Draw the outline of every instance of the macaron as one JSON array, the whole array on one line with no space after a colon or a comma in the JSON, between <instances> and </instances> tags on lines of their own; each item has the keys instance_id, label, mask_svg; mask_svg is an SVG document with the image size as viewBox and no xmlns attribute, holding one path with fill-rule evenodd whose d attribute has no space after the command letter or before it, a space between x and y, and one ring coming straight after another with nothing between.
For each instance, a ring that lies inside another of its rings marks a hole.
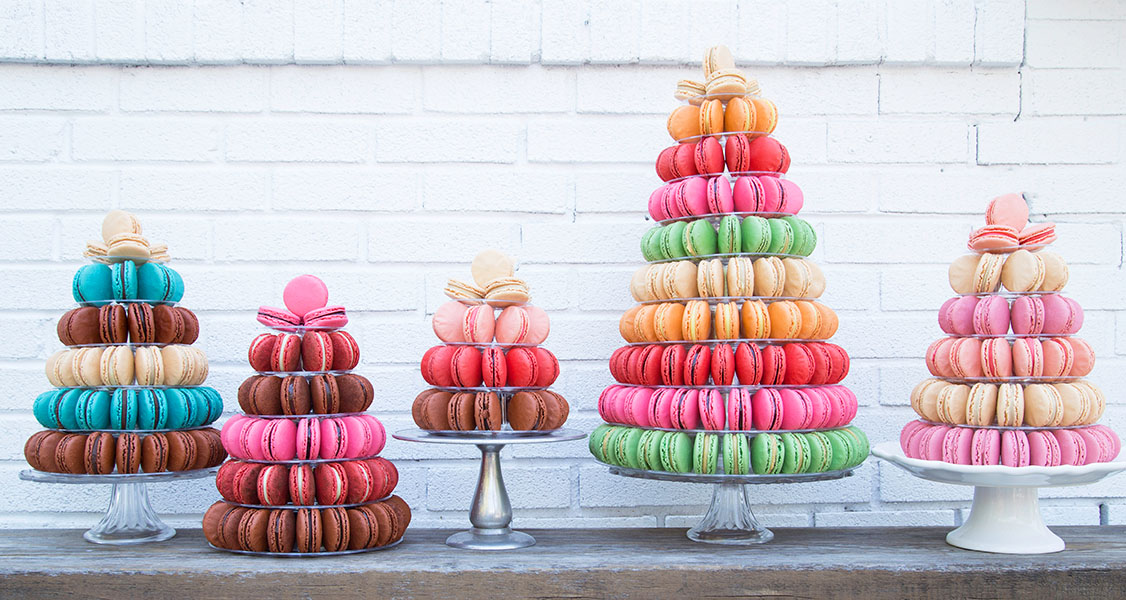
<instances>
[{"instance_id":1,"label":"macaron","mask_svg":"<svg viewBox=\"0 0 1126 600\"><path fill-rule=\"evenodd\" d=\"M108 302L114 298L114 290L112 280L112 272L109 266L102 264L91 264L80 267L73 278L72 287L72 294L75 301L84 304L99 306Z\"/></svg>"},{"instance_id":2,"label":"macaron","mask_svg":"<svg viewBox=\"0 0 1126 600\"><path fill-rule=\"evenodd\" d=\"M718 468L719 446L719 436L714 434L696 434L693 445L693 472L703 474L715 474ZM645 447L642 443L638 447ZM640 468L647 468L644 465Z\"/></svg>"},{"instance_id":3,"label":"macaron","mask_svg":"<svg viewBox=\"0 0 1126 600\"><path fill-rule=\"evenodd\" d=\"M777 434L762 433L755 436L750 443L750 454L752 471L757 474L777 474L782 472L784 463L785 447L781 439ZM740 434L731 434L740 437L744 437Z\"/></svg>"},{"instance_id":4,"label":"macaron","mask_svg":"<svg viewBox=\"0 0 1126 600\"><path fill-rule=\"evenodd\" d=\"M746 435L739 433L729 433L723 435L723 455L724 473L734 475L746 475L751 472L752 464L751 450Z\"/></svg>"},{"instance_id":5,"label":"macaron","mask_svg":"<svg viewBox=\"0 0 1126 600\"><path fill-rule=\"evenodd\" d=\"M288 282L283 291L283 301L286 307L292 314L304 316L311 311L325 307L328 300L328 292L327 287L322 280L315 276L306 274L296 277Z\"/></svg>"}]
</instances>

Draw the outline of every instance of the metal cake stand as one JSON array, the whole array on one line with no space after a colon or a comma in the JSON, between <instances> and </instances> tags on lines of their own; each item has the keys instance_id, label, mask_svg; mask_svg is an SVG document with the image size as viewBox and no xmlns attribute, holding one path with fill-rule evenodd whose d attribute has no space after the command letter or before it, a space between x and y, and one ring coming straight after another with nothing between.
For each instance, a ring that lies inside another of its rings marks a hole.
<instances>
[{"instance_id":1,"label":"metal cake stand","mask_svg":"<svg viewBox=\"0 0 1126 600\"><path fill-rule=\"evenodd\" d=\"M701 521L687 532L687 537L697 542L726 545L751 545L769 542L775 535L758 522L752 511L748 485L761 484L801 483L840 479L852 475L856 467L841 470L815 473L764 475L744 475L683 473L644 470L607 464L611 474L641 479L693 483L709 483L714 485L710 506Z\"/></svg>"},{"instance_id":2,"label":"metal cake stand","mask_svg":"<svg viewBox=\"0 0 1126 600\"><path fill-rule=\"evenodd\" d=\"M478 482L469 517L473 528L451 535L446 542L451 547L475 550L509 550L535 545L535 538L528 534L511 530L512 510L501 472L499 451L506 445L573 441L585 438L587 434L578 430L562 429L544 432L500 431L434 432L420 429L406 429L393 434L394 439L415 442L464 445L469 444L476 445L481 452L482 457Z\"/></svg>"},{"instance_id":3,"label":"metal cake stand","mask_svg":"<svg viewBox=\"0 0 1126 600\"><path fill-rule=\"evenodd\" d=\"M197 479L214 476L219 467L196 470L172 472L94 475L53 473L29 469L19 472L20 480L42 483L86 484L112 484L110 503L103 518L93 527L83 534L84 539L92 543L115 545L128 545L162 541L173 537L177 532L161 520L152 506L148 495L147 484L171 481Z\"/></svg>"},{"instance_id":4,"label":"metal cake stand","mask_svg":"<svg viewBox=\"0 0 1126 600\"><path fill-rule=\"evenodd\" d=\"M1023 467L959 465L906 457L896 442L884 442L872 448L872 454L893 464L920 478L943 483L975 486L971 513L963 525L946 535L947 544L961 548L986 552L1012 554L1041 554L1063 551L1065 542L1047 528L1042 519L1038 499L1038 488L1071 486L1089 484L1126 470L1126 462L1095 463L1083 466Z\"/></svg>"}]
</instances>

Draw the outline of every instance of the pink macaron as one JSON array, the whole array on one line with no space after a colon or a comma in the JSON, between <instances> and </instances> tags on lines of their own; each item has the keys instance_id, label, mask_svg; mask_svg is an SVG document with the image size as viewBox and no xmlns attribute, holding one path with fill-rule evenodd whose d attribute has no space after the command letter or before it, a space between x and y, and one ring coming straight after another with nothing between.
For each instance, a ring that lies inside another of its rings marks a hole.
<instances>
[{"instance_id":1,"label":"pink macaron","mask_svg":"<svg viewBox=\"0 0 1126 600\"><path fill-rule=\"evenodd\" d=\"M283 300L286 307L294 314L303 316L312 311L326 306L328 299L328 290L324 282L315 276L306 274L298 276L290 281L283 290Z\"/></svg>"},{"instance_id":2,"label":"pink macaron","mask_svg":"<svg viewBox=\"0 0 1126 600\"><path fill-rule=\"evenodd\" d=\"M779 390L771 388L762 388L755 392L752 398L752 419L755 429L762 430L777 430L782 428L783 407Z\"/></svg>"},{"instance_id":3,"label":"pink macaron","mask_svg":"<svg viewBox=\"0 0 1126 600\"><path fill-rule=\"evenodd\" d=\"M791 389L780 389L779 394L782 408L781 429L786 430L807 429L812 416L812 402L807 395Z\"/></svg>"},{"instance_id":4,"label":"pink macaron","mask_svg":"<svg viewBox=\"0 0 1126 600\"><path fill-rule=\"evenodd\" d=\"M990 338L982 341L981 346L981 363L983 376L996 379L1012 377L1014 373L1013 362L1013 351L1006 339L1002 338Z\"/></svg>"},{"instance_id":5,"label":"pink macaron","mask_svg":"<svg viewBox=\"0 0 1126 600\"><path fill-rule=\"evenodd\" d=\"M731 185L725 176L713 177L708 179L706 185L707 205L709 214L725 214L734 211L734 203Z\"/></svg>"},{"instance_id":6,"label":"pink macaron","mask_svg":"<svg viewBox=\"0 0 1126 600\"><path fill-rule=\"evenodd\" d=\"M945 337L933 342L928 349L926 355L926 363L931 374L940 377L952 377L951 356L950 351L954 344L959 338L951 337Z\"/></svg>"},{"instance_id":7,"label":"pink macaron","mask_svg":"<svg viewBox=\"0 0 1126 600\"><path fill-rule=\"evenodd\" d=\"M938 320L940 328L944 333L951 334L956 334L952 318L949 312L952 307L959 299L959 297L953 297L944 302L939 309L938 314Z\"/></svg>"},{"instance_id":8,"label":"pink macaron","mask_svg":"<svg viewBox=\"0 0 1126 600\"><path fill-rule=\"evenodd\" d=\"M1109 453L1109 448L1107 448L1104 440L1090 427L1083 427L1072 430L1084 440L1084 444L1086 451L1084 462L1085 465L1100 462L1106 462L1103 458L1104 453Z\"/></svg>"},{"instance_id":9,"label":"pink macaron","mask_svg":"<svg viewBox=\"0 0 1126 600\"><path fill-rule=\"evenodd\" d=\"M1072 377L1083 377L1087 375L1092 371L1095 361L1095 354L1089 343L1079 337L1061 338L1070 345L1073 352L1072 356L1073 360L1071 368L1068 375Z\"/></svg>"},{"instance_id":10,"label":"pink macaron","mask_svg":"<svg viewBox=\"0 0 1126 600\"><path fill-rule=\"evenodd\" d=\"M803 390L797 390L799 394L803 394L809 399L810 415L807 427L811 429L820 429L834 426L842 418L840 402L824 388L810 388Z\"/></svg>"},{"instance_id":11,"label":"pink macaron","mask_svg":"<svg viewBox=\"0 0 1126 600\"><path fill-rule=\"evenodd\" d=\"M708 198L708 182L707 178L701 177L693 177L678 183L679 187L678 196L683 198L683 204L686 209L686 213L682 216L695 216L704 215L709 213Z\"/></svg>"},{"instance_id":12,"label":"pink macaron","mask_svg":"<svg viewBox=\"0 0 1126 600\"><path fill-rule=\"evenodd\" d=\"M260 306L257 315L257 321L262 324L277 330L286 331L294 331L302 322L302 317L289 311L284 309L266 306Z\"/></svg>"},{"instance_id":13,"label":"pink macaron","mask_svg":"<svg viewBox=\"0 0 1126 600\"><path fill-rule=\"evenodd\" d=\"M1060 448L1060 464L1078 466L1082 465L1086 463L1087 453L1086 444L1083 438L1072 430L1064 429L1051 430L1056 438Z\"/></svg>"},{"instance_id":14,"label":"pink macaron","mask_svg":"<svg viewBox=\"0 0 1126 600\"><path fill-rule=\"evenodd\" d=\"M944 445L945 437L951 428L944 425L934 425L921 433L918 437L918 453L925 460L942 461L944 454Z\"/></svg>"},{"instance_id":15,"label":"pink macaron","mask_svg":"<svg viewBox=\"0 0 1126 600\"><path fill-rule=\"evenodd\" d=\"M699 405L700 420L703 428L709 430L724 430L726 422L726 409L723 397L719 390L715 389L705 389L700 391L698 399Z\"/></svg>"},{"instance_id":16,"label":"pink macaron","mask_svg":"<svg viewBox=\"0 0 1126 600\"><path fill-rule=\"evenodd\" d=\"M971 250L982 251L989 251L1014 247L1018 245L1020 231L1012 227L1004 225L987 225L976 230L971 234L968 246Z\"/></svg>"},{"instance_id":17,"label":"pink macaron","mask_svg":"<svg viewBox=\"0 0 1126 600\"><path fill-rule=\"evenodd\" d=\"M463 339L467 342L482 343L488 343L493 341L495 328L494 310L492 306L482 304L468 307L463 315L462 330Z\"/></svg>"},{"instance_id":18,"label":"pink macaron","mask_svg":"<svg viewBox=\"0 0 1126 600\"><path fill-rule=\"evenodd\" d=\"M699 405L699 390L692 388L677 388L673 396L670 408L670 414L673 427L679 429L698 429L700 424Z\"/></svg>"},{"instance_id":19,"label":"pink macaron","mask_svg":"<svg viewBox=\"0 0 1126 600\"><path fill-rule=\"evenodd\" d=\"M1105 442L1105 446L1100 452L1100 462L1106 462L1112 461L1119 455L1121 448L1121 441L1118 435L1111 429L1104 425L1095 425L1089 428L1092 434L1096 434L1099 438Z\"/></svg>"},{"instance_id":20,"label":"pink macaron","mask_svg":"<svg viewBox=\"0 0 1126 600\"><path fill-rule=\"evenodd\" d=\"M1049 431L1036 431L1027 432L1027 441L1029 452L1029 466L1045 466L1050 467L1059 466L1061 461L1059 444L1055 436Z\"/></svg>"},{"instance_id":21,"label":"pink macaron","mask_svg":"<svg viewBox=\"0 0 1126 600\"><path fill-rule=\"evenodd\" d=\"M1045 313L1043 333L1051 335L1062 335L1076 333L1081 328L1083 321L1083 311L1079 304L1073 300L1056 294L1049 294L1041 297Z\"/></svg>"},{"instance_id":22,"label":"pink macaron","mask_svg":"<svg viewBox=\"0 0 1126 600\"><path fill-rule=\"evenodd\" d=\"M271 419L262 431L262 453L265 460L276 461L288 461L294 458L296 451L296 432L297 428L294 422L288 419Z\"/></svg>"},{"instance_id":23,"label":"pink macaron","mask_svg":"<svg viewBox=\"0 0 1126 600\"><path fill-rule=\"evenodd\" d=\"M346 457L353 458L370 457L378 454L384 447L386 440L385 430L381 422L374 416L365 414L342 417L347 433L347 446Z\"/></svg>"},{"instance_id":24,"label":"pink macaron","mask_svg":"<svg viewBox=\"0 0 1126 600\"><path fill-rule=\"evenodd\" d=\"M1038 335L1044 331L1045 311L1044 304L1041 298L1037 296L1022 296L1013 300L1010 312L1011 327L1014 334L1021 335Z\"/></svg>"},{"instance_id":25,"label":"pink macaron","mask_svg":"<svg viewBox=\"0 0 1126 600\"><path fill-rule=\"evenodd\" d=\"M256 460L266 460L266 454L263 445L263 432L271 420L251 418L242 429L240 437L240 446L243 453L246 458Z\"/></svg>"},{"instance_id":26,"label":"pink macaron","mask_svg":"<svg viewBox=\"0 0 1126 600\"><path fill-rule=\"evenodd\" d=\"M319 419L311 418L304 418L297 423L296 436L296 448L295 457L299 460L315 460L320 458L320 423Z\"/></svg>"},{"instance_id":27,"label":"pink macaron","mask_svg":"<svg viewBox=\"0 0 1126 600\"><path fill-rule=\"evenodd\" d=\"M1042 377L1044 365L1043 349L1040 341L1035 338L1017 338L1013 341L1012 350L1012 374L1017 377Z\"/></svg>"},{"instance_id":28,"label":"pink macaron","mask_svg":"<svg viewBox=\"0 0 1126 600\"><path fill-rule=\"evenodd\" d=\"M943 439L942 461L953 464L964 465L969 465L972 461L972 447L973 429L962 427L955 427L948 430Z\"/></svg>"},{"instance_id":29,"label":"pink macaron","mask_svg":"<svg viewBox=\"0 0 1126 600\"><path fill-rule=\"evenodd\" d=\"M798 185L789 179L780 179L782 195L779 204L779 212L792 215L797 215L801 210L804 205L804 194Z\"/></svg>"},{"instance_id":30,"label":"pink macaron","mask_svg":"<svg viewBox=\"0 0 1126 600\"><path fill-rule=\"evenodd\" d=\"M687 191L685 187L685 182L698 178L691 178L689 179L675 182L671 184L663 198L665 212L673 219L678 219L691 215L688 205Z\"/></svg>"},{"instance_id":31,"label":"pink macaron","mask_svg":"<svg viewBox=\"0 0 1126 600\"><path fill-rule=\"evenodd\" d=\"M1010 308L1007 300L999 296L987 296L982 298L977 302L972 315L973 329L972 333L983 335L1004 335L1008 333L1010 325Z\"/></svg>"},{"instance_id":32,"label":"pink macaron","mask_svg":"<svg viewBox=\"0 0 1126 600\"><path fill-rule=\"evenodd\" d=\"M330 329L334 329L343 327L347 325L349 321L344 307L335 305L314 309L304 314L303 321L304 326L311 328Z\"/></svg>"},{"instance_id":33,"label":"pink macaron","mask_svg":"<svg viewBox=\"0 0 1126 600\"><path fill-rule=\"evenodd\" d=\"M320 420L320 459L338 459L347 457L348 445L348 432L343 420L339 418L325 418Z\"/></svg>"},{"instance_id":34,"label":"pink macaron","mask_svg":"<svg viewBox=\"0 0 1126 600\"><path fill-rule=\"evenodd\" d=\"M949 347L949 355L951 371L954 376L962 378L975 378L983 376L982 359L981 349L982 345L981 340L974 338L956 338L955 342Z\"/></svg>"},{"instance_id":35,"label":"pink macaron","mask_svg":"<svg viewBox=\"0 0 1126 600\"><path fill-rule=\"evenodd\" d=\"M910 445L908 442L912 435L920 429L928 426L929 425L919 420L913 420L906 424L901 431L900 436L900 445L905 455L911 458L916 458L909 453Z\"/></svg>"},{"instance_id":36,"label":"pink macaron","mask_svg":"<svg viewBox=\"0 0 1126 600\"><path fill-rule=\"evenodd\" d=\"M763 212L764 201L765 203L763 186L757 177L751 176L742 176L735 179L733 186L733 202L735 211L745 213L752 213Z\"/></svg>"},{"instance_id":37,"label":"pink macaron","mask_svg":"<svg viewBox=\"0 0 1126 600\"><path fill-rule=\"evenodd\" d=\"M749 430L753 428L752 411L752 394L750 390L741 387L731 389L728 395L726 408L727 412L726 417L726 423L729 430Z\"/></svg>"},{"instance_id":38,"label":"pink macaron","mask_svg":"<svg viewBox=\"0 0 1126 600\"><path fill-rule=\"evenodd\" d=\"M778 177L764 175L758 177L763 187L763 211L767 213L780 213L783 204L784 190L781 181Z\"/></svg>"},{"instance_id":39,"label":"pink macaron","mask_svg":"<svg viewBox=\"0 0 1126 600\"><path fill-rule=\"evenodd\" d=\"M940 313L940 328L945 320L950 333L961 336L972 335L975 331L975 316L976 308L979 303L978 298L971 296L956 297L946 308L946 312Z\"/></svg>"},{"instance_id":40,"label":"pink macaron","mask_svg":"<svg viewBox=\"0 0 1126 600\"><path fill-rule=\"evenodd\" d=\"M623 396L623 404L621 411L627 423L637 426L644 427L650 427L650 404L653 394L654 389L645 387L633 388L628 393Z\"/></svg>"},{"instance_id":41,"label":"pink macaron","mask_svg":"<svg viewBox=\"0 0 1126 600\"><path fill-rule=\"evenodd\" d=\"M467 306L455 301L443 303L435 312L432 319L432 327L435 334L441 341L448 343L457 343L466 341L464 335L463 328Z\"/></svg>"},{"instance_id":42,"label":"pink macaron","mask_svg":"<svg viewBox=\"0 0 1126 600\"><path fill-rule=\"evenodd\" d=\"M668 185L666 184L658 188L651 193L648 203L648 212L651 218L656 221L662 221L669 218L665 211L662 199Z\"/></svg>"},{"instance_id":43,"label":"pink macaron","mask_svg":"<svg viewBox=\"0 0 1126 600\"><path fill-rule=\"evenodd\" d=\"M1003 466L1016 467L1025 467L1030 465L1030 449L1026 432L1019 430L1007 430L1002 433L1001 440L1001 445L1000 462Z\"/></svg>"},{"instance_id":44,"label":"pink macaron","mask_svg":"<svg viewBox=\"0 0 1126 600\"><path fill-rule=\"evenodd\" d=\"M1042 358L1042 376L1049 377L1083 376L1075 374L1075 350L1069 338L1050 338L1041 340Z\"/></svg>"},{"instance_id":45,"label":"pink macaron","mask_svg":"<svg viewBox=\"0 0 1126 600\"><path fill-rule=\"evenodd\" d=\"M239 442L242 430L246 425L250 418L244 415L240 414L232 417L225 422L220 432L221 443L228 453L237 458L246 458L243 453Z\"/></svg>"},{"instance_id":46,"label":"pink macaron","mask_svg":"<svg viewBox=\"0 0 1126 600\"><path fill-rule=\"evenodd\" d=\"M649 421L655 424L655 426L666 429L673 429L672 412L672 404L677 388L659 388L654 393L650 400L650 410Z\"/></svg>"},{"instance_id":47,"label":"pink macaron","mask_svg":"<svg viewBox=\"0 0 1126 600\"><path fill-rule=\"evenodd\" d=\"M996 197L990 201L986 211L986 222L991 225L1003 225L1020 231L1026 227L1029 215L1027 203L1021 194L1015 193L1010 193Z\"/></svg>"},{"instance_id":48,"label":"pink macaron","mask_svg":"<svg viewBox=\"0 0 1126 600\"><path fill-rule=\"evenodd\" d=\"M971 459L971 465L996 465L1000 463L1001 445L1001 437L999 431L995 429L975 429L972 440Z\"/></svg>"}]
</instances>

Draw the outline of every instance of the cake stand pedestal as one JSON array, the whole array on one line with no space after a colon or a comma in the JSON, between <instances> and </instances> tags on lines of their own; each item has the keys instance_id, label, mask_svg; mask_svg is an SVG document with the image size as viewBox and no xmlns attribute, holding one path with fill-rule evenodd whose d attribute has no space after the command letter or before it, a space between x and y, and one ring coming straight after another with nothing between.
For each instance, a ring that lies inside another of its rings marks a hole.
<instances>
[{"instance_id":1,"label":"cake stand pedestal","mask_svg":"<svg viewBox=\"0 0 1126 600\"><path fill-rule=\"evenodd\" d=\"M946 535L947 544L961 548L986 552L1012 554L1041 554L1063 551L1065 542L1047 528L1042 519L1038 499L1038 487L1059 487L1090 484L1126 470L1126 462L1096 463L1082 466L1024 467L956 465L942 462L907 458L896 442L884 442L872 448L872 454L893 464L920 478L943 483L975 486L975 492L970 514L963 525Z\"/></svg>"},{"instance_id":2,"label":"cake stand pedestal","mask_svg":"<svg viewBox=\"0 0 1126 600\"><path fill-rule=\"evenodd\" d=\"M701 521L687 532L687 537L697 542L727 545L751 545L765 543L773 539L774 534L758 522L752 511L748 485L759 484L798 483L839 479L850 476L855 468L819 473L776 475L743 475L678 473L651 471L608 465L610 473L622 476L653 480L713 484L713 492L710 506Z\"/></svg>"},{"instance_id":3,"label":"cake stand pedestal","mask_svg":"<svg viewBox=\"0 0 1126 600\"><path fill-rule=\"evenodd\" d=\"M512 510L503 479L499 454L504 445L571 441L585 438L587 434L575 430L561 429L548 432L493 431L443 432L433 432L420 429L409 429L393 433L394 438L405 441L464 445L469 444L476 445L481 452L482 457L478 482L470 512L471 529L451 535L446 542L451 547L475 550L509 550L535 545L535 539L529 534L511 530Z\"/></svg>"},{"instance_id":4,"label":"cake stand pedestal","mask_svg":"<svg viewBox=\"0 0 1126 600\"><path fill-rule=\"evenodd\" d=\"M176 531L161 520L152 506L148 494L147 483L194 479L213 476L217 471L216 467L190 471L149 473L93 475L52 473L29 469L18 473L21 480L43 483L88 484L112 484L110 503L104 516L96 525L83 534L84 539L92 543L114 545L128 545L164 541L174 536Z\"/></svg>"}]
</instances>

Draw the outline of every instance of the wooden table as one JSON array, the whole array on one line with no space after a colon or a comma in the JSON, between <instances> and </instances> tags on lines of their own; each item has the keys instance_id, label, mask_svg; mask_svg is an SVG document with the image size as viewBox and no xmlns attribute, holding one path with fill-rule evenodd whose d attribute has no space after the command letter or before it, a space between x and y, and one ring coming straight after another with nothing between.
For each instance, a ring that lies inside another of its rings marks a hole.
<instances>
[{"instance_id":1,"label":"wooden table","mask_svg":"<svg viewBox=\"0 0 1126 600\"><path fill-rule=\"evenodd\" d=\"M520 598L712 598L733 596L889 598L965 598L1122 597L1126 592L1126 527L1060 527L1055 529L1067 542L1067 550L1058 554L1026 556L995 555L961 550L944 544L944 528L836 529L776 529L774 542L757 547L723 547L693 543L678 529L532 530L538 545L518 551L489 553L453 550L442 543L450 531L409 530L403 545L388 551L346 557L298 559L245 557L208 549L199 530L182 530L168 542L132 547L99 546L85 542L78 530L0 530L0 598L93 596L112 599L194 597L245 599L311 597L356 598Z\"/></svg>"}]
</instances>

